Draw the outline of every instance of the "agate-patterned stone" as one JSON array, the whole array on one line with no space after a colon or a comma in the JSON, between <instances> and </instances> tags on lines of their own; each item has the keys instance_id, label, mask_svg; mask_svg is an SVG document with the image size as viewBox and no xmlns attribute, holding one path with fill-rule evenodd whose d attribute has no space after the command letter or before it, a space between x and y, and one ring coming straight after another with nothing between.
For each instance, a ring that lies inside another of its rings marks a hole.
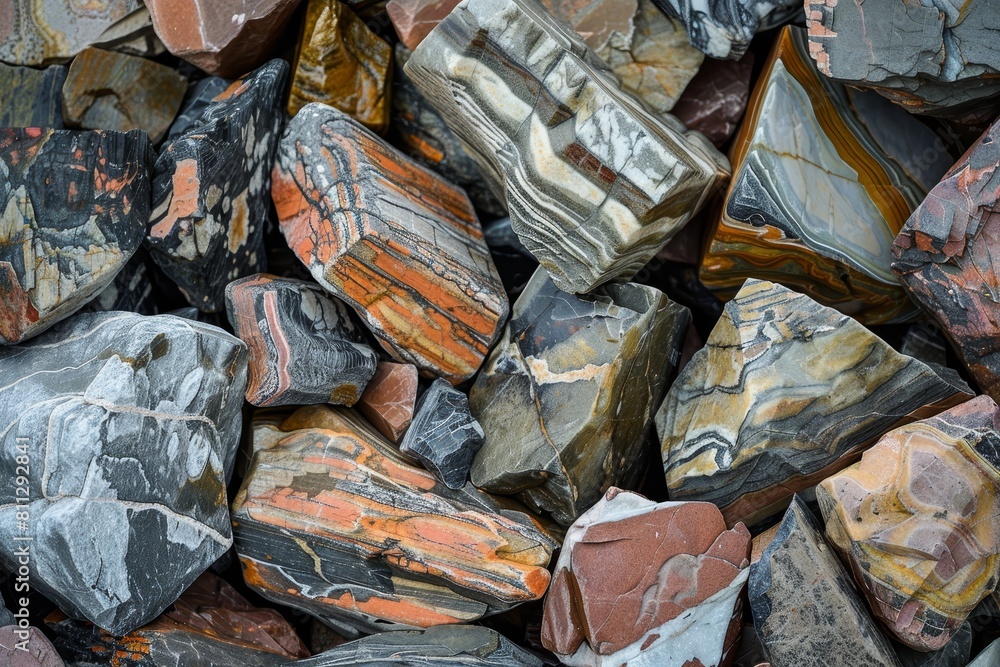
<instances>
[{"instance_id":1,"label":"agate-patterned stone","mask_svg":"<svg viewBox=\"0 0 1000 667\"><path fill-rule=\"evenodd\" d=\"M389 441L399 444L412 421L416 408L418 388L418 370L411 364L402 364L380 361L374 374L366 386L357 407L371 425Z\"/></svg>"},{"instance_id":2,"label":"agate-patterned stone","mask_svg":"<svg viewBox=\"0 0 1000 667\"><path fill-rule=\"evenodd\" d=\"M100 41L105 32L142 6L141 0L89 0L83 3L76 0L5 0L0 8L0 61L11 64L36 66L66 61L88 46Z\"/></svg>"},{"instance_id":3,"label":"agate-patterned stone","mask_svg":"<svg viewBox=\"0 0 1000 667\"><path fill-rule=\"evenodd\" d=\"M728 162L702 135L688 132L670 116L654 117L618 87L617 81L586 44L533 0L471 0L458 6L414 51L404 70L454 131L468 145L495 193L504 195L515 231L562 290L582 294L611 279L628 280L694 215L729 172Z\"/></svg>"},{"instance_id":4,"label":"agate-patterned stone","mask_svg":"<svg viewBox=\"0 0 1000 667\"><path fill-rule=\"evenodd\" d=\"M797 0L652 0L659 8L682 23L689 37L691 44L713 58L739 59L743 56L756 32L776 27L794 18L801 10L801 3Z\"/></svg>"},{"instance_id":5,"label":"agate-patterned stone","mask_svg":"<svg viewBox=\"0 0 1000 667\"><path fill-rule=\"evenodd\" d=\"M713 217L699 275L704 283L728 296L748 278L768 279L796 289L869 325L909 320L917 314L890 268L892 242L907 218L951 162L947 152L938 149L940 141L929 128L877 94L856 92L821 76L808 56L804 30L788 26L779 34L731 151L735 173L718 215Z\"/></svg>"},{"instance_id":6,"label":"agate-patterned stone","mask_svg":"<svg viewBox=\"0 0 1000 667\"><path fill-rule=\"evenodd\" d=\"M901 642L919 650L940 650L958 631L977 604L996 588L1000 575L1000 539L995 522L1000 513L1000 410L991 397L981 396L932 417L897 428L883 436L855 465L824 480L817 488L817 496L826 521L826 535L850 565L875 614Z\"/></svg>"},{"instance_id":7,"label":"agate-patterned stone","mask_svg":"<svg viewBox=\"0 0 1000 667\"><path fill-rule=\"evenodd\" d=\"M472 377L499 336L509 305L470 202L463 192L393 148L346 115L320 103L302 109L286 127L274 169L272 194L286 241L320 285L356 309L383 346L395 359L415 364L420 370L458 382Z\"/></svg>"},{"instance_id":8,"label":"agate-patterned stone","mask_svg":"<svg viewBox=\"0 0 1000 667\"><path fill-rule=\"evenodd\" d=\"M835 472L850 465L883 434L901 424L932 416L973 396L967 386L951 384L951 374L943 377L921 361L902 355L851 318L784 287L764 281L749 280L726 308L707 340L674 382L656 417L670 499L710 501L721 507L729 525L741 520L750 525L783 509L794 493L805 490Z\"/></svg>"},{"instance_id":9,"label":"agate-patterned stone","mask_svg":"<svg viewBox=\"0 0 1000 667\"><path fill-rule=\"evenodd\" d=\"M40 127L56 129L63 129L61 97L63 84L66 78L67 68L59 65L54 65L41 70L29 67L10 66L0 63L0 98L3 102L0 106L0 128L13 127Z\"/></svg>"}]
</instances>

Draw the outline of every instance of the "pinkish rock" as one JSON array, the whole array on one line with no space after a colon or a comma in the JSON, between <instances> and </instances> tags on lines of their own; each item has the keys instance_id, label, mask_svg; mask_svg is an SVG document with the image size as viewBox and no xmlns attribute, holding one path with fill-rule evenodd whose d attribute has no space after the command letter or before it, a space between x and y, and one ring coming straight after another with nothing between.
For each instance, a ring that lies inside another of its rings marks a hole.
<instances>
[{"instance_id":1,"label":"pinkish rock","mask_svg":"<svg viewBox=\"0 0 1000 667\"><path fill-rule=\"evenodd\" d=\"M414 417L418 386L418 372L415 366L411 364L386 362L379 362L375 374L369 381L357 406L372 426L388 439L398 445Z\"/></svg>"},{"instance_id":2,"label":"pinkish rock","mask_svg":"<svg viewBox=\"0 0 1000 667\"><path fill-rule=\"evenodd\" d=\"M48 639L35 626L24 629L14 625L9 625L0 628L0 665L7 667L64 667L64 663Z\"/></svg>"},{"instance_id":3,"label":"pinkish rock","mask_svg":"<svg viewBox=\"0 0 1000 667\"><path fill-rule=\"evenodd\" d=\"M717 146L725 144L736 130L748 103L750 92L750 81L753 68L753 54L746 54L738 61L707 59L685 89L671 111L688 129L699 131Z\"/></svg>"},{"instance_id":4,"label":"pinkish rock","mask_svg":"<svg viewBox=\"0 0 1000 667\"><path fill-rule=\"evenodd\" d=\"M460 0L389 0L386 6L387 13L402 42L411 50L415 49L418 45L437 25L446 16L459 4Z\"/></svg>"}]
</instances>

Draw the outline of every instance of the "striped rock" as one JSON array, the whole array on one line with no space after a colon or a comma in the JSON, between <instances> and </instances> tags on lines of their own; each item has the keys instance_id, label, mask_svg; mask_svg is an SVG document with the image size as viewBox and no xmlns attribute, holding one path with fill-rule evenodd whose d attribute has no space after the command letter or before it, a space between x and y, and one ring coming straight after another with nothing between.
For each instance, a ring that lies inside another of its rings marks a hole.
<instances>
[{"instance_id":1,"label":"striped rock","mask_svg":"<svg viewBox=\"0 0 1000 667\"><path fill-rule=\"evenodd\" d=\"M4 0L0 5L0 61L11 64L37 66L69 60L83 49L102 40L103 35L119 21L141 9L141 0L89 0L82 2L75 0Z\"/></svg>"},{"instance_id":2,"label":"striped rock","mask_svg":"<svg viewBox=\"0 0 1000 667\"><path fill-rule=\"evenodd\" d=\"M653 0L659 8L682 23L689 37L691 44L713 58L739 59L743 56L756 32L773 28L793 19L801 13L801 2L797 0Z\"/></svg>"}]
</instances>

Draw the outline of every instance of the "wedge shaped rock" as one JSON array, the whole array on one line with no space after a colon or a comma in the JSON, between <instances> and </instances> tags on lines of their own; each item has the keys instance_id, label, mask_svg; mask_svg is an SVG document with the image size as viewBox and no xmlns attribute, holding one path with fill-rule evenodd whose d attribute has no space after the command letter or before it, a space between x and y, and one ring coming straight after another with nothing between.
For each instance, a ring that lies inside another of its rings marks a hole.
<instances>
[{"instance_id":1,"label":"wedge shaped rock","mask_svg":"<svg viewBox=\"0 0 1000 667\"><path fill-rule=\"evenodd\" d=\"M413 50L454 8L461 0L389 0L386 4L386 11L401 41L409 50Z\"/></svg>"},{"instance_id":2,"label":"wedge shaped rock","mask_svg":"<svg viewBox=\"0 0 1000 667\"><path fill-rule=\"evenodd\" d=\"M3 20L0 24L0 62L18 65L39 66L68 60L85 48L101 40L103 34L113 28L115 24L143 6L141 0L90 0L81 3L76 0L3 0Z\"/></svg>"}]
</instances>

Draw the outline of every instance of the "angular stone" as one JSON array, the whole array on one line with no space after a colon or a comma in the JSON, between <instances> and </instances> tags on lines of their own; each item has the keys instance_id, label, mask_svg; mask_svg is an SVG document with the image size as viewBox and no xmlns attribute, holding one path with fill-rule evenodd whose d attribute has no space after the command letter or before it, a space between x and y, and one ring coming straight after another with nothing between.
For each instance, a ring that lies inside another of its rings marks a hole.
<instances>
[{"instance_id":1,"label":"angular stone","mask_svg":"<svg viewBox=\"0 0 1000 667\"><path fill-rule=\"evenodd\" d=\"M156 36L148 9L143 4L137 9L133 11L109 27L92 46L147 58L154 58L167 52L161 40Z\"/></svg>"},{"instance_id":2,"label":"angular stone","mask_svg":"<svg viewBox=\"0 0 1000 667\"><path fill-rule=\"evenodd\" d=\"M756 32L773 28L791 20L800 14L802 3L798 0L652 0L666 14L680 21L685 28L692 45L713 58L725 58L737 60L743 56Z\"/></svg>"},{"instance_id":3,"label":"angular stone","mask_svg":"<svg viewBox=\"0 0 1000 667\"><path fill-rule=\"evenodd\" d=\"M969 621L966 621L943 647L937 651L927 652L919 651L904 645L894 642L897 655L903 667L965 667L968 663L971 655L973 636L973 631Z\"/></svg>"},{"instance_id":4,"label":"angular stone","mask_svg":"<svg viewBox=\"0 0 1000 667\"><path fill-rule=\"evenodd\" d=\"M400 450L421 463L449 488L460 489L465 486L473 459L482 446L484 438L483 429L470 412L468 399L464 393L452 387L448 381L439 378L433 382L421 397L416 414L400 445Z\"/></svg>"},{"instance_id":5,"label":"angular stone","mask_svg":"<svg viewBox=\"0 0 1000 667\"><path fill-rule=\"evenodd\" d=\"M701 281L728 296L748 278L768 279L792 287L869 325L908 321L917 313L890 268L892 241L907 218L952 161L938 137L925 125L876 94L851 90L820 75L806 51L805 31L786 26L777 39L733 147L734 174L719 215L713 216L701 268Z\"/></svg>"},{"instance_id":6,"label":"angular stone","mask_svg":"<svg viewBox=\"0 0 1000 667\"><path fill-rule=\"evenodd\" d=\"M495 192L504 194L515 232L563 290L582 294L611 279L628 280L694 215L729 172L728 162L702 135L687 132L672 116L654 117L619 88L613 76L579 38L545 12L535 0L472 0L457 7L414 51L404 70L454 131L469 147Z\"/></svg>"},{"instance_id":7,"label":"angular stone","mask_svg":"<svg viewBox=\"0 0 1000 667\"><path fill-rule=\"evenodd\" d=\"M1000 582L1000 538L993 522L1000 513L1000 409L990 396L981 396L927 419L906 425L887 433L862 457L861 462L826 479L817 488L817 498L826 521L827 536L850 565L874 613L902 643L922 651L940 650L963 624L969 614Z\"/></svg>"},{"instance_id":8,"label":"angular stone","mask_svg":"<svg viewBox=\"0 0 1000 667\"><path fill-rule=\"evenodd\" d=\"M368 422L386 438L396 444L400 442L412 421L416 408L418 385L418 370L411 364L401 364L379 361L375 373L366 386L357 406Z\"/></svg>"},{"instance_id":9,"label":"angular stone","mask_svg":"<svg viewBox=\"0 0 1000 667\"><path fill-rule=\"evenodd\" d=\"M668 489L672 499L708 501L720 506L730 526L741 520L750 525L782 510L794 493L801 492L852 463L883 434L897 426L934 415L973 396L967 386L951 384L920 361L900 354L856 321L787 288L763 281L749 280L730 303L702 349L692 359L672 386L656 416Z\"/></svg>"},{"instance_id":10,"label":"angular stone","mask_svg":"<svg viewBox=\"0 0 1000 667\"><path fill-rule=\"evenodd\" d=\"M307 282L264 274L257 274L228 284L226 290L227 315L236 335L249 347L249 381L245 398L256 406L297 405L323 403L355 405L376 369L377 355L369 346L360 342L360 333L351 321L349 312L343 304L331 298L318 286Z\"/></svg>"},{"instance_id":11,"label":"angular stone","mask_svg":"<svg viewBox=\"0 0 1000 667\"><path fill-rule=\"evenodd\" d=\"M81 132L35 128L19 129L0 129L0 328L0 345L20 342L34 336L79 309L106 287L140 246L150 204L150 141L143 132Z\"/></svg>"},{"instance_id":12,"label":"angular stone","mask_svg":"<svg viewBox=\"0 0 1000 667\"><path fill-rule=\"evenodd\" d=\"M997 46L997 37L1000 33L1000 8L994 0L970 0L959 4L922 2L918 0L896 0L874 3L805 0L810 53L824 74L849 85L873 89L912 113L947 117L963 123L983 123L993 121L1000 112L1000 50Z\"/></svg>"},{"instance_id":13,"label":"angular stone","mask_svg":"<svg viewBox=\"0 0 1000 667\"><path fill-rule=\"evenodd\" d=\"M91 301L87 304L86 309L93 311L125 311L148 315L156 315L158 311L148 266L148 256L141 248L107 286Z\"/></svg>"},{"instance_id":14,"label":"angular stone","mask_svg":"<svg viewBox=\"0 0 1000 667\"><path fill-rule=\"evenodd\" d=\"M967 667L993 667L1000 662L1000 638L991 643L988 647L979 654L976 659L969 663Z\"/></svg>"},{"instance_id":15,"label":"angular stone","mask_svg":"<svg viewBox=\"0 0 1000 667\"><path fill-rule=\"evenodd\" d=\"M469 393L472 412L486 433L485 444L476 457L470 474L473 484L489 492L518 495L530 508L551 513L556 521L566 526L599 500L604 490L627 481L641 460L653 414L675 370L679 351L691 314L653 287L631 283L604 285L589 295L573 295L560 291L540 268L515 303L510 323Z\"/></svg>"},{"instance_id":16,"label":"angular stone","mask_svg":"<svg viewBox=\"0 0 1000 667\"><path fill-rule=\"evenodd\" d=\"M157 616L233 543L226 501L226 479L231 471L241 428L240 414L246 376L246 345L216 327L164 315L149 318L131 313L81 313L27 344L0 349L0 472L13 480L18 456L26 451L31 463L29 480L32 586L74 617L86 618L117 636L127 633ZM0 543L15 543L15 486L0 487ZM10 549L1 551L0 562L5 569L16 569L16 557Z\"/></svg>"},{"instance_id":17,"label":"angular stone","mask_svg":"<svg viewBox=\"0 0 1000 667\"><path fill-rule=\"evenodd\" d=\"M152 143L157 143L163 138L179 109L187 88L187 80L173 69L139 57L93 48L86 48L72 62L62 90L63 100L63 116L67 125L86 129L127 131L137 129L146 131Z\"/></svg>"},{"instance_id":18,"label":"angular stone","mask_svg":"<svg viewBox=\"0 0 1000 667\"><path fill-rule=\"evenodd\" d=\"M703 63L697 73L687 85L671 111L688 129L698 131L719 147L725 144L736 130L745 112L750 95L750 85L754 60L752 53L744 55L739 61L708 60Z\"/></svg>"},{"instance_id":19,"label":"angular stone","mask_svg":"<svg viewBox=\"0 0 1000 667\"><path fill-rule=\"evenodd\" d=\"M57 129L63 129L61 93L67 72L65 67L56 65L40 70L28 67L11 66L0 63L0 112L0 127L41 127Z\"/></svg>"},{"instance_id":20,"label":"angular stone","mask_svg":"<svg viewBox=\"0 0 1000 667\"><path fill-rule=\"evenodd\" d=\"M308 0L303 36L299 43L287 110L293 117L303 107L312 102L322 103L338 109L376 132L383 133L388 127L390 106L389 99L392 48L376 34L344 4L335 0Z\"/></svg>"},{"instance_id":21,"label":"angular stone","mask_svg":"<svg viewBox=\"0 0 1000 667\"><path fill-rule=\"evenodd\" d=\"M513 230L510 217L504 217L483 225L483 234L508 295L512 298L522 292L525 286L539 266L537 261L524 246Z\"/></svg>"},{"instance_id":22,"label":"angular stone","mask_svg":"<svg viewBox=\"0 0 1000 667\"><path fill-rule=\"evenodd\" d=\"M145 0L155 31L171 54L180 57L212 75L233 78L241 76L263 64L279 42L299 0Z\"/></svg>"},{"instance_id":23,"label":"angular stone","mask_svg":"<svg viewBox=\"0 0 1000 667\"><path fill-rule=\"evenodd\" d=\"M190 304L206 312L218 312L225 307L224 289L231 281L266 269L263 235L270 213L270 171L278 144L282 122L281 95L287 76L288 64L275 59L215 94L221 84L204 84L187 103L198 109L197 115L181 112L155 163L152 195L153 207L145 244L154 260L179 287Z\"/></svg>"},{"instance_id":24,"label":"angular stone","mask_svg":"<svg viewBox=\"0 0 1000 667\"><path fill-rule=\"evenodd\" d=\"M509 306L473 210L463 192L400 153L341 112L319 103L300 110L285 129L274 170L272 193L285 239L319 284L357 310L381 344L395 359L415 364L420 370L458 382L471 378L498 337Z\"/></svg>"},{"instance_id":25,"label":"angular stone","mask_svg":"<svg viewBox=\"0 0 1000 667\"><path fill-rule=\"evenodd\" d=\"M0 663L7 667L64 667L64 662L56 650L43 633L33 626L23 630L14 625L6 625L0 628ZM28 637L22 636L21 632L26 632Z\"/></svg>"},{"instance_id":26,"label":"angular stone","mask_svg":"<svg viewBox=\"0 0 1000 667\"><path fill-rule=\"evenodd\" d=\"M386 12L402 43L411 51L453 10L460 0L389 0L386 5Z\"/></svg>"},{"instance_id":27,"label":"angular stone","mask_svg":"<svg viewBox=\"0 0 1000 667\"><path fill-rule=\"evenodd\" d=\"M701 665L707 667L723 665L730 646L725 643L731 626L740 627L742 611L741 594L749 573L750 534L742 524L729 531L718 509L709 503L655 503L639 495L611 487L597 504L578 518L568 530L545 603L541 640L545 647L557 654L562 664L592 667L621 667ZM618 563L636 567L614 567Z\"/></svg>"},{"instance_id":28,"label":"angular stone","mask_svg":"<svg viewBox=\"0 0 1000 667\"><path fill-rule=\"evenodd\" d=\"M779 530L759 561L751 565L748 587L750 604L756 630L774 667L902 667L888 641L868 612L850 576L824 538L816 518L800 498L795 496L782 521Z\"/></svg>"},{"instance_id":29,"label":"angular stone","mask_svg":"<svg viewBox=\"0 0 1000 667\"><path fill-rule=\"evenodd\" d=\"M1000 308L993 296L1000 288L1000 258L993 257L1000 242L1000 124L999 120L969 150L930 193L904 225L892 248L897 262L892 265L910 296L936 320L980 388L996 400L1000 400L1000 348L995 344L1000 331Z\"/></svg>"},{"instance_id":30,"label":"angular stone","mask_svg":"<svg viewBox=\"0 0 1000 667\"><path fill-rule=\"evenodd\" d=\"M547 565L556 544L535 520L522 512L514 511L469 486L457 491L449 489L430 473L411 465L360 418L346 410L316 405L299 409L280 425L272 419L255 422L251 465L233 505L234 531L245 580L256 591L272 601L308 611L347 634L384 630L387 623L416 627L466 622L542 597L550 580Z\"/></svg>"}]
</instances>

